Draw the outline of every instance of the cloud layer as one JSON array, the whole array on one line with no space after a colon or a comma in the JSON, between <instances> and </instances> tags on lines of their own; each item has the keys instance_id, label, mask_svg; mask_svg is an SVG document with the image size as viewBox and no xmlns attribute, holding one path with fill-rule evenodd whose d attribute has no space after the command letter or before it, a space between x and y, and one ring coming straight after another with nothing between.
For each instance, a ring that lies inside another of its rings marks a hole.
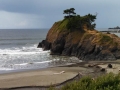
<instances>
[{"instance_id":1,"label":"cloud layer","mask_svg":"<svg viewBox=\"0 0 120 90\"><path fill-rule=\"evenodd\" d=\"M120 17L119 19L120 14L119 12L120 4L119 6L120 1L118 0L115 1L111 0L112 1L108 0L70 0L34 0L0 0L0 28L50 28L54 22L62 19L64 15L63 14L63 10L69 8L74 7L77 14L84 15L90 13L94 14L97 12L98 14L96 22L97 26L97 28L104 28L113 27L118 25L119 27L120 21Z\"/></svg>"}]
</instances>

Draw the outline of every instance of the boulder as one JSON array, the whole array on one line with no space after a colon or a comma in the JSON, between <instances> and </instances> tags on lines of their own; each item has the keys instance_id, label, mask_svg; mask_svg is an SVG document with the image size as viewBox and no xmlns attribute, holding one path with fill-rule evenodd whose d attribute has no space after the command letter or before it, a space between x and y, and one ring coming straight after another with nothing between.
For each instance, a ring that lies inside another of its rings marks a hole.
<instances>
[{"instance_id":1,"label":"boulder","mask_svg":"<svg viewBox=\"0 0 120 90\"><path fill-rule=\"evenodd\" d=\"M113 68L112 64L108 64L107 68L108 67L109 68Z\"/></svg>"},{"instance_id":2,"label":"boulder","mask_svg":"<svg viewBox=\"0 0 120 90\"><path fill-rule=\"evenodd\" d=\"M51 47L51 43L50 43L46 40L41 40L43 41L39 43L37 47L39 48L43 48L43 50L49 50Z\"/></svg>"},{"instance_id":3,"label":"boulder","mask_svg":"<svg viewBox=\"0 0 120 90\"><path fill-rule=\"evenodd\" d=\"M102 69L99 71L104 72L107 70L105 68L100 68Z\"/></svg>"}]
</instances>

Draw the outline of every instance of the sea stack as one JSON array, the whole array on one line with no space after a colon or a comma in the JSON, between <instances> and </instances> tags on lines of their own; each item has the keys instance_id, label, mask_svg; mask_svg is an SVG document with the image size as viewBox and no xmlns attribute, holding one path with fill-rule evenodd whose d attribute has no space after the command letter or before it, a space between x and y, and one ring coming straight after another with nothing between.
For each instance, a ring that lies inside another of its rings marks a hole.
<instances>
[{"instance_id":1,"label":"sea stack","mask_svg":"<svg viewBox=\"0 0 120 90\"><path fill-rule=\"evenodd\" d=\"M59 55L74 56L78 57L81 60L113 60L120 59L120 38L114 34L104 33L98 31L94 29L93 24L89 21L87 20L91 19L89 18L95 15L87 14L89 15L82 16L78 15L66 17L62 20L54 23L50 30L49 30L45 40L42 41L38 46L44 50L50 50L52 55ZM94 21L95 17L93 20Z\"/></svg>"}]
</instances>

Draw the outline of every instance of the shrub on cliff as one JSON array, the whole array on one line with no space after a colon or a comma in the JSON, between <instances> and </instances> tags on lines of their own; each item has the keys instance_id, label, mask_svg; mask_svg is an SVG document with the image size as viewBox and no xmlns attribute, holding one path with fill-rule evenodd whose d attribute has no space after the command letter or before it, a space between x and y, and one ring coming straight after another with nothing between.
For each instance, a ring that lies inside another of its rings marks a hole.
<instances>
[{"instance_id":1,"label":"shrub on cliff","mask_svg":"<svg viewBox=\"0 0 120 90\"><path fill-rule=\"evenodd\" d=\"M97 15L95 15L89 14L81 17L80 15L75 15L77 14L73 11L76 9L73 8L68 9L64 10L64 13L62 14L67 14L67 16L64 16L64 19L68 19L67 29L71 30L76 29L82 29L80 30L84 29L83 26L85 25L87 29L89 29L90 30L95 28L96 24L94 22L96 18Z\"/></svg>"},{"instance_id":2,"label":"shrub on cliff","mask_svg":"<svg viewBox=\"0 0 120 90\"><path fill-rule=\"evenodd\" d=\"M84 29L83 25L84 26L85 24L86 28L87 29L91 30L95 28L96 24L94 22L96 18L96 16L94 15L89 14L81 17L79 16L81 15L74 16L69 18L65 18L68 19L67 28L68 29L72 29L70 30L75 29Z\"/></svg>"},{"instance_id":3,"label":"shrub on cliff","mask_svg":"<svg viewBox=\"0 0 120 90\"><path fill-rule=\"evenodd\" d=\"M96 15L89 14L81 17L81 21L82 25L86 25L88 30L89 28L90 30L95 28L96 24L94 22L96 18Z\"/></svg>"},{"instance_id":4,"label":"shrub on cliff","mask_svg":"<svg viewBox=\"0 0 120 90\"><path fill-rule=\"evenodd\" d=\"M78 16L75 16L69 19L68 23L67 24L67 29L72 29L70 30L75 29L82 29L81 22L80 15L76 15Z\"/></svg>"}]
</instances>

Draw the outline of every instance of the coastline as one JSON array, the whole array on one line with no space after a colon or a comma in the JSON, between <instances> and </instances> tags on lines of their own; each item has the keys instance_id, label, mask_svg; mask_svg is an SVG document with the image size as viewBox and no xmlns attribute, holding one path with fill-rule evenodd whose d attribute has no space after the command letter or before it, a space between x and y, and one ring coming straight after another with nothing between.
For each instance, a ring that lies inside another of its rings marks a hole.
<instances>
[{"instance_id":1,"label":"coastline","mask_svg":"<svg viewBox=\"0 0 120 90\"><path fill-rule=\"evenodd\" d=\"M18 72L3 74L0 75L0 88L10 88L17 87L32 86L50 86L50 85L63 82L76 76L80 70L80 69L82 70L85 68L73 67L56 67L54 68L48 68L40 70L34 70L22 72Z\"/></svg>"},{"instance_id":2,"label":"coastline","mask_svg":"<svg viewBox=\"0 0 120 90\"><path fill-rule=\"evenodd\" d=\"M72 63L67 63L63 65L55 65L57 66L53 65L55 66L50 66L42 68L41 67L39 68L34 68L26 69L22 69L10 70L2 71L1 69L0 75L5 74L17 73L24 72L34 71L38 70L42 70L50 68L60 67L72 65L77 64L74 62Z\"/></svg>"},{"instance_id":3,"label":"coastline","mask_svg":"<svg viewBox=\"0 0 120 90\"><path fill-rule=\"evenodd\" d=\"M12 72L12 73L4 73L4 74L0 74L0 80L1 82L0 82L0 88L2 90L2 89L9 89L9 88L25 88L25 87L30 87L31 88L31 87L37 88L37 87L40 88L40 87L48 87L52 85L55 85L58 84L59 85L61 83L65 82L65 81L75 77L76 75L80 74L81 75L83 76L89 75L95 77L106 73L113 72L114 73L114 71L118 72L119 73L119 69L120 69L120 60L117 60L117 61L88 61L88 62L83 61L83 62L80 62L80 63L74 63L74 64L64 65L65 66L49 67L49 68L44 68L44 69L37 69L37 70L34 70L32 69L32 70L27 70L28 71ZM116 65L116 68L112 68L110 69L110 68L107 68L107 66L109 63L112 64L113 66L114 67L114 63ZM101 68L106 68L107 72L102 72L100 71L101 70ZM93 67L88 67L89 65L95 65ZM96 66L100 66L101 68L96 68ZM33 88L32 90L34 90ZM17 90L17 89L14 89ZM22 89L21 89L22 90Z\"/></svg>"}]
</instances>

